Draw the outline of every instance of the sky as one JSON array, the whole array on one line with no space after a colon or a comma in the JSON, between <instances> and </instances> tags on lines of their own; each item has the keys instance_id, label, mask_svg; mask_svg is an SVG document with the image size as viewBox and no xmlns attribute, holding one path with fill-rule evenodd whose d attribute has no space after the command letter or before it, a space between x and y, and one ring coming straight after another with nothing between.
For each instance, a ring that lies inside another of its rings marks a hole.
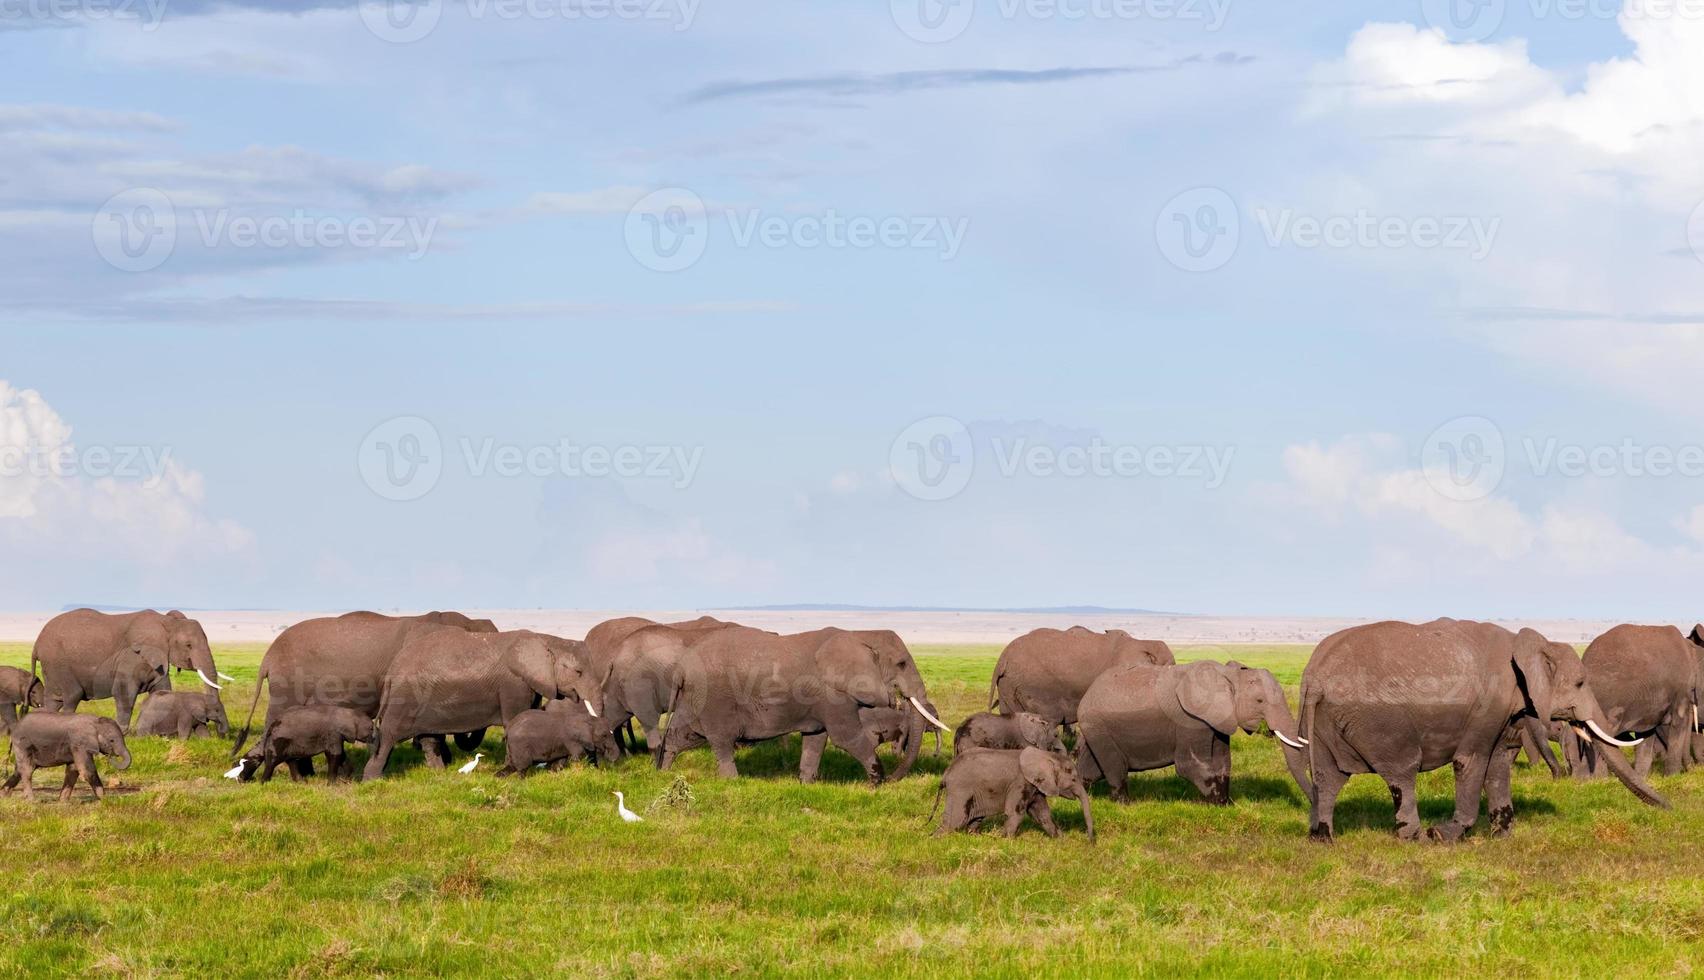
<instances>
[{"instance_id":1,"label":"sky","mask_svg":"<svg viewBox=\"0 0 1704 980\"><path fill-rule=\"evenodd\" d=\"M811 602L973 608L1084 605L1246 615L1704 617L1704 169L1704 3L1600 0L1422 0L1320 4L1275 0L740 0L396 0L0 0L0 608L35 610L85 603L223 608L694 608Z\"/></svg>"}]
</instances>

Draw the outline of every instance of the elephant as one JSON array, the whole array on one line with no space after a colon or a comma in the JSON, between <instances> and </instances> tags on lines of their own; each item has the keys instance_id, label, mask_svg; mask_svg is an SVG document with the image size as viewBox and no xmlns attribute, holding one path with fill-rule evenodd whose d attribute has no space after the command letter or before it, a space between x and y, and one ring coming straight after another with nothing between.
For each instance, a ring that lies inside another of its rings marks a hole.
<instances>
[{"instance_id":1,"label":"elephant","mask_svg":"<svg viewBox=\"0 0 1704 980\"><path fill-rule=\"evenodd\" d=\"M1615 626L1591 642L1582 656L1587 682L1596 695L1607 720L1606 729L1613 734L1633 733L1644 738L1635 755L1635 772L1642 778L1646 777L1658 752L1663 756L1665 774L1677 774L1688 766L1701 671L1698 645L1672 626L1623 625ZM1591 774L1600 774L1603 752L1593 745L1587 768Z\"/></svg>"},{"instance_id":2,"label":"elephant","mask_svg":"<svg viewBox=\"0 0 1704 980\"><path fill-rule=\"evenodd\" d=\"M682 656L701 640L723 629L744 627L710 617L702 617L691 621L668 624L649 623L630 630L615 642L606 644L604 654L592 654L591 669L598 672L608 671L609 680L605 693L611 730L626 731L629 719L637 720L644 730L647 741L655 759L660 759L662 749L661 720L679 680L678 669Z\"/></svg>"},{"instance_id":3,"label":"elephant","mask_svg":"<svg viewBox=\"0 0 1704 980\"><path fill-rule=\"evenodd\" d=\"M411 636L385 672L376 723L378 741L365 769L365 779L381 778L390 753L398 742L425 733L482 730L491 725L506 725L517 715L532 708L535 699L571 698L594 718L602 716L604 679L586 671L583 642L530 631L473 634L451 626L437 626Z\"/></svg>"},{"instance_id":4,"label":"elephant","mask_svg":"<svg viewBox=\"0 0 1704 980\"><path fill-rule=\"evenodd\" d=\"M1005 817L1004 836L1015 837L1025 816L1031 817L1051 838L1060 836L1046 797L1076 798L1081 807L1089 843L1096 841L1088 791L1069 757L1031 747L1016 750L974 748L956 757L943 775L934 801L937 807L945 793L945 809L936 836L952 831L968 829L997 814Z\"/></svg>"},{"instance_id":5,"label":"elephant","mask_svg":"<svg viewBox=\"0 0 1704 980\"><path fill-rule=\"evenodd\" d=\"M1005 715L988 712L980 712L970 716L960 723L953 736L953 748L955 757L972 748L1019 749L1026 747L1035 747L1063 755L1067 750L1059 736L1057 724L1039 715L1027 712Z\"/></svg>"},{"instance_id":6,"label":"elephant","mask_svg":"<svg viewBox=\"0 0 1704 980\"><path fill-rule=\"evenodd\" d=\"M1416 774L1454 764L1456 808L1451 819L1426 831L1434 840L1456 842L1476 824L1482 794L1488 798L1492 834L1509 834L1514 818L1510 783L1514 753L1506 748L1510 728L1522 716L1584 724L1598 740L1620 746L1588 682L1582 661L1569 645L1551 642L1532 628L1516 634L1492 624L1442 619L1423 624L1388 621L1348 628L1321 641L1304 671L1301 687L1301 724L1313 786L1309 836L1325 842L1333 837L1336 798L1351 774L1373 772L1386 780L1396 806L1398 838L1416 840L1421 830L1416 792ZM1634 795L1647 804L1667 808L1668 802L1638 776L1620 753L1605 752L1611 768Z\"/></svg>"},{"instance_id":7,"label":"elephant","mask_svg":"<svg viewBox=\"0 0 1704 980\"><path fill-rule=\"evenodd\" d=\"M134 643L109 654L102 663L81 672L77 680L60 675L61 687L55 689L52 682L43 681L46 710L50 713L73 714L82 701L112 698L115 704L115 715L126 734L131 731L134 706L141 695L169 691L172 687L164 652L156 647Z\"/></svg>"},{"instance_id":8,"label":"elephant","mask_svg":"<svg viewBox=\"0 0 1704 980\"><path fill-rule=\"evenodd\" d=\"M17 667L0 666L0 734L9 733L17 723L21 714L26 714L30 708L41 708L44 702L43 685L34 674Z\"/></svg>"},{"instance_id":9,"label":"elephant","mask_svg":"<svg viewBox=\"0 0 1704 980\"><path fill-rule=\"evenodd\" d=\"M884 744L895 744L901 755L901 763L888 778L904 779L915 766L927 728L920 712L888 706L859 709L861 724L878 749ZM938 710L926 698L923 703L924 709L938 716ZM934 729L936 736L936 753L940 750L940 729Z\"/></svg>"},{"instance_id":10,"label":"elephant","mask_svg":"<svg viewBox=\"0 0 1704 980\"><path fill-rule=\"evenodd\" d=\"M168 668L196 671L206 689L221 689L215 678L231 679L217 671L205 632L200 623L176 611L161 614L152 610L118 615L107 614L83 608L55 617L43 627L32 649L31 673L39 660L47 710L72 714L81 701L114 698L119 724L128 731L135 694L141 693L119 682L118 676L132 673L127 665L119 666L115 675L114 659L122 652L144 649L159 657L161 672Z\"/></svg>"},{"instance_id":11,"label":"elephant","mask_svg":"<svg viewBox=\"0 0 1704 980\"><path fill-rule=\"evenodd\" d=\"M264 730L259 748L260 781L269 782L279 763L285 764L293 781L300 781L312 775L311 759L318 754L327 756L327 782L335 782L342 776L351 776L344 745L349 741L372 746L375 735L375 724L366 714L351 708L325 705L295 706L285 711Z\"/></svg>"},{"instance_id":12,"label":"elephant","mask_svg":"<svg viewBox=\"0 0 1704 980\"><path fill-rule=\"evenodd\" d=\"M122 731L115 719L85 714L60 714L36 712L20 720L11 735L12 751L16 768L0 789L0 793L8 794L22 781L26 800L34 800L32 780L34 770L43 767L66 766L66 775L60 791L60 802L68 802L79 774L88 782L97 800L104 799L104 789L96 768L95 755L105 755L116 760L115 768L122 770L129 768L131 756Z\"/></svg>"},{"instance_id":13,"label":"elephant","mask_svg":"<svg viewBox=\"0 0 1704 980\"><path fill-rule=\"evenodd\" d=\"M1184 665L1114 669L1101 675L1085 695L1079 707L1078 773L1089 784L1104 777L1118 802L1128 802L1128 772L1173 767L1212 805L1230 804L1230 739L1237 729L1253 735L1263 726L1281 742L1287 766L1305 798L1312 796L1302 742L1280 685L1270 672L1232 662L1197 661Z\"/></svg>"},{"instance_id":14,"label":"elephant","mask_svg":"<svg viewBox=\"0 0 1704 980\"><path fill-rule=\"evenodd\" d=\"M947 729L924 705L928 695L911 653L897 634L886 630L850 631L834 628L785 636L744 628L716 630L689 649L679 666L677 686L669 702L670 717L658 766L667 770L681 751L707 742L716 756L720 777L736 777L735 748L799 731L803 737L800 766L800 781L815 782L828 739L860 761L872 786L884 780L875 745L860 723L860 709L893 705L895 691L931 724Z\"/></svg>"},{"instance_id":15,"label":"elephant","mask_svg":"<svg viewBox=\"0 0 1704 980\"><path fill-rule=\"evenodd\" d=\"M497 776L526 773L539 764L558 769L570 762L587 757L598 763L614 763L620 755L614 735L601 720L587 715L578 703L565 700L552 700L542 708L521 712L506 725L504 735L505 765L496 772Z\"/></svg>"},{"instance_id":16,"label":"elephant","mask_svg":"<svg viewBox=\"0 0 1704 980\"><path fill-rule=\"evenodd\" d=\"M353 612L340 616L307 620L287 628L271 643L260 665L248 717L233 744L232 757L239 756L249 736L262 688L269 689L269 703L263 726L270 725L284 711L300 705L323 704L352 708L371 717L377 711L385 672L408 639L414 634L440 628L455 628L484 634L489 621L476 621L456 612L435 612L409 617L393 617L370 612ZM469 732L467 737L477 734L481 740L484 732ZM427 758L441 757L433 750Z\"/></svg>"},{"instance_id":17,"label":"elephant","mask_svg":"<svg viewBox=\"0 0 1704 980\"><path fill-rule=\"evenodd\" d=\"M1176 663L1170 647L1162 641L1135 639L1123 630L1113 629L1102 634L1077 625L1067 630L1038 629L1012 640L1003 650L997 662L991 684L989 708L1011 713L1024 712L1039 714L1062 725L1076 724L1080 699L1097 677L1112 667L1137 665L1162 666Z\"/></svg>"},{"instance_id":18,"label":"elephant","mask_svg":"<svg viewBox=\"0 0 1704 980\"><path fill-rule=\"evenodd\" d=\"M142 735L159 735L187 739L203 733L210 735L216 731L220 737L228 737L230 728L226 711L219 697L211 691L191 692L162 691L150 694L143 703L135 725L134 733Z\"/></svg>"},{"instance_id":19,"label":"elephant","mask_svg":"<svg viewBox=\"0 0 1704 980\"><path fill-rule=\"evenodd\" d=\"M1572 733L1565 724L1557 722L1544 723L1533 716L1522 716L1517 727L1518 752L1524 752L1528 763L1534 765L1543 762L1550 771L1553 778L1560 778L1568 771L1564 763L1559 761L1550 748L1550 742L1555 741L1563 747L1566 759L1568 743L1574 739Z\"/></svg>"}]
</instances>

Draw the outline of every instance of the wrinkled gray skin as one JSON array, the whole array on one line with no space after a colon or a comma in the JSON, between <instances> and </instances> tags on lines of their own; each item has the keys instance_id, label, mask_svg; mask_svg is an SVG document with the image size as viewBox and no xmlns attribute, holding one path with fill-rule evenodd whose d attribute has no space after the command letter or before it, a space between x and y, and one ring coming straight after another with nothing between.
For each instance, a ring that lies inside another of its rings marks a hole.
<instances>
[{"instance_id":1,"label":"wrinkled gray skin","mask_svg":"<svg viewBox=\"0 0 1704 980\"><path fill-rule=\"evenodd\" d=\"M1095 679L1113 667L1170 665L1176 662L1171 650L1163 641L1137 640L1121 629L1100 633L1078 626L1067 630L1037 629L1012 641L999 656L991 686L989 707L1010 713L1027 712L1038 714L1064 725L1076 724L1079 702Z\"/></svg>"},{"instance_id":2,"label":"wrinkled gray skin","mask_svg":"<svg viewBox=\"0 0 1704 980\"><path fill-rule=\"evenodd\" d=\"M1635 750L1635 773L1646 778L1657 755L1663 758L1665 774L1676 775L1689 766L1694 708L1700 683L1699 646L1673 626L1617 625L1594 640L1582 656L1588 685L1596 693L1612 734L1626 733L1644 740ZM1575 749L1586 764L1575 770L1577 776L1601 776L1607 766L1601 758L1610 746L1589 745Z\"/></svg>"},{"instance_id":3,"label":"wrinkled gray skin","mask_svg":"<svg viewBox=\"0 0 1704 980\"><path fill-rule=\"evenodd\" d=\"M174 737L184 739L204 735L211 736L215 731L221 737L228 736L230 727L225 709L217 694L209 691L191 692L162 691L150 694L143 703L134 726L134 734Z\"/></svg>"},{"instance_id":4,"label":"wrinkled gray skin","mask_svg":"<svg viewBox=\"0 0 1704 980\"><path fill-rule=\"evenodd\" d=\"M1178 774L1191 782L1209 804L1230 804L1230 740L1234 731L1279 733L1299 743L1297 726L1278 682L1270 672L1233 663L1202 661L1177 666L1128 668L1106 672L1090 688L1080 704L1077 767L1086 783L1105 778L1118 802L1128 802L1128 773L1175 766ZM1281 743L1288 767L1306 799L1312 796L1302 749Z\"/></svg>"},{"instance_id":5,"label":"wrinkled gray skin","mask_svg":"<svg viewBox=\"0 0 1704 980\"><path fill-rule=\"evenodd\" d=\"M417 616L394 617L364 611L303 621L286 629L270 645L259 668L254 695L246 721L233 744L232 757L240 753L249 736L262 689L269 690L269 703L263 728L289 708L310 704L322 704L352 708L371 716L376 713L386 672L406 641L417 632L448 626L471 632L495 633L488 620L472 620L458 612L433 612ZM427 754L429 764L446 756L448 750L436 745ZM477 734L481 740L484 733L471 731L458 744ZM441 732L430 736L441 743Z\"/></svg>"},{"instance_id":6,"label":"wrinkled gray skin","mask_svg":"<svg viewBox=\"0 0 1704 980\"><path fill-rule=\"evenodd\" d=\"M1061 754L1066 752L1056 724L1042 716L1027 712L1004 715L988 712L980 712L967 717L956 729L953 736L953 749L955 757L972 748L1016 749L1035 747Z\"/></svg>"},{"instance_id":7,"label":"wrinkled gray skin","mask_svg":"<svg viewBox=\"0 0 1704 980\"><path fill-rule=\"evenodd\" d=\"M289 708L266 728L259 746L260 781L269 782L278 764L285 764L293 781L300 781L312 775L311 759L322 754L326 757L328 783L353 774L344 747L349 742L371 745L374 739L374 722L363 713L346 707L313 705Z\"/></svg>"},{"instance_id":8,"label":"wrinkled gray skin","mask_svg":"<svg viewBox=\"0 0 1704 980\"><path fill-rule=\"evenodd\" d=\"M904 779L914 767L926 734L932 729L936 735L936 754L940 750L940 731L927 723L918 712L908 706L904 708L888 707L863 708L859 710L860 719L867 733L879 749L882 744L894 744L901 754L901 762L887 778ZM937 709L931 702L924 700L924 707L939 717Z\"/></svg>"},{"instance_id":9,"label":"wrinkled gray skin","mask_svg":"<svg viewBox=\"0 0 1704 980\"><path fill-rule=\"evenodd\" d=\"M910 652L898 635L888 630L848 631L834 628L785 636L741 628L717 630L692 647L679 665L680 683L670 701L670 718L659 768L667 769L680 752L707 743L716 755L720 777L736 777L735 748L796 732L803 735L799 778L808 784L817 778L822 753L829 739L860 762L873 786L884 779L873 741L864 730L859 713L864 708L894 706L895 695L927 704L927 692Z\"/></svg>"},{"instance_id":10,"label":"wrinkled gray skin","mask_svg":"<svg viewBox=\"0 0 1704 980\"><path fill-rule=\"evenodd\" d=\"M539 765L555 770L584 757L601 764L615 763L620 755L620 750L605 721L588 716L581 702L565 700L548 701L543 708L525 711L514 717L504 729L505 765L496 772L497 777L518 773L528 774Z\"/></svg>"},{"instance_id":11,"label":"wrinkled gray skin","mask_svg":"<svg viewBox=\"0 0 1704 980\"><path fill-rule=\"evenodd\" d=\"M167 668L195 671L216 687L217 672L205 633L199 623L175 611L163 614L153 611L114 615L83 609L59 615L44 626L32 650L31 671L40 661L46 710L73 714L81 702L114 698L117 721L129 731L135 701L141 693L172 688L170 682L147 681L123 653L141 654L163 678Z\"/></svg>"},{"instance_id":12,"label":"wrinkled gray skin","mask_svg":"<svg viewBox=\"0 0 1704 980\"><path fill-rule=\"evenodd\" d=\"M957 756L944 773L935 799L938 806L944 793L946 806L936 836L952 831L970 829L990 817L1004 816L1003 834L1008 838L1015 837L1026 815L1035 821L1051 838L1060 836L1047 796L1077 799L1082 809L1088 839L1091 843L1096 839L1088 792L1069 757L1031 747L1018 750L974 749Z\"/></svg>"},{"instance_id":13,"label":"wrinkled gray skin","mask_svg":"<svg viewBox=\"0 0 1704 980\"><path fill-rule=\"evenodd\" d=\"M12 751L16 769L0 789L0 793L8 794L22 781L26 800L34 800L32 777L36 768L66 766L65 778L60 791L61 803L69 800L79 774L88 782L97 800L104 798L104 790L96 768L95 755L105 755L116 760L115 769L127 769L132 760L122 731L114 719L90 715L73 715L36 712L20 720L11 735Z\"/></svg>"},{"instance_id":14,"label":"wrinkled gray skin","mask_svg":"<svg viewBox=\"0 0 1704 980\"><path fill-rule=\"evenodd\" d=\"M710 617L666 625L642 621L623 632L617 625L631 625L635 619L614 620L594 628L587 641L590 649L594 635L602 635L603 651L590 653L589 668L600 675L607 671L609 679L604 690L611 730L627 731L630 718L641 725L654 758L660 759L662 750L661 719L679 682L679 665L683 656L700 641L721 630L741 627ZM631 749L638 750L636 738Z\"/></svg>"},{"instance_id":15,"label":"wrinkled gray skin","mask_svg":"<svg viewBox=\"0 0 1704 980\"><path fill-rule=\"evenodd\" d=\"M1490 624L1445 619L1423 624L1384 622L1351 628L1328 637L1316 649L1301 679L1301 719L1314 787L1309 833L1317 840L1331 840L1336 799L1351 774L1371 772L1386 780L1396 804L1397 836L1415 840L1421 831L1415 785L1417 773L1454 765L1456 808L1453 818L1427 832L1442 841L1456 841L1475 825L1482 795L1488 798L1493 834L1506 835L1512 826L1510 729L1523 714L1541 719L1609 725L1573 649L1525 628L1518 635ZM1637 777L1620 753L1606 753L1617 776L1641 801L1666 808L1668 802Z\"/></svg>"},{"instance_id":16,"label":"wrinkled gray skin","mask_svg":"<svg viewBox=\"0 0 1704 980\"><path fill-rule=\"evenodd\" d=\"M38 678L21 668L0 665L0 734L10 733L22 714L27 714L29 709L43 707L44 687Z\"/></svg>"},{"instance_id":17,"label":"wrinkled gray skin","mask_svg":"<svg viewBox=\"0 0 1704 980\"><path fill-rule=\"evenodd\" d=\"M471 633L452 626L439 626L413 636L398 653L386 673L377 718L378 744L366 764L365 779L379 779L397 742L427 733L472 731L507 722L533 707L535 699L571 698L595 716L602 716L604 679L586 672L583 643L535 632Z\"/></svg>"}]
</instances>

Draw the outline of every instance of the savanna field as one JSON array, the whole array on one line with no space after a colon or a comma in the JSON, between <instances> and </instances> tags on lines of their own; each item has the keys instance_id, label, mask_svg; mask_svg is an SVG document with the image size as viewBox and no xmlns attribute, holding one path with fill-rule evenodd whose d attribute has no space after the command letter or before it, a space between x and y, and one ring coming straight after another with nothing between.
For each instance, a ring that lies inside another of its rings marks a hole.
<instances>
[{"instance_id":1,"label":"savanna field","mask_svg":"<svg viewBox=\"0 0 1704 980\"><path fill-rule=\"evenodd\" d=\"M1397 843L1389 795L1377 777L1357 777L1341 797L1335 845L1308 841L1305 805L1271 740L1238 735L1233 742L1233 807L1209 808L1171 771L1132 776L1132 805L1117 806L1095 789L1099 844L1087 844L1076 804L1052 801L1065 835L1052 841L1032 825L1010 842L994 832L933 838L928 813L951 747L906 779L871 791L851 758L830 749L819 785L797 784L798 737L740 752L741 780L717 781L709 751L691 751L667 774L643 759L500 780L501 730L492 731L479 772L429 771L406 746L393 755L391 777L366 785L227 782L228 742L131 738L135 764L122 774L101 765L111 793L97 805L83 784L70 806L55 802L61 769L37 774L43 801L0 800L9 860L0 895L0 972L147 976L512 975L668 976L844 973L943 976L1388 973L1523 975L1541 970L1604 976L1687 975L1704 963L1704 771L1652 780L1675 806L1667 813L1641 806L1616 781L1553 782L1544 768L1517 764L1515 836L1498 841L1477 833L1458 846ZM997 647L917 646L913 647L934 701L950 725L984 706ZM1293 699L1308 647L1179 648L1179 660L1230 657L1274 671ZM233 726L243 723L263 646L216 647ZM1423 818L1436 823L1452 810L1452 779L1446 770L1421 777ZM620 788L645 823L622 824L611 792ZM0 645L0 662L28 665L27 645Z\"/></svg>"}]
</instances>

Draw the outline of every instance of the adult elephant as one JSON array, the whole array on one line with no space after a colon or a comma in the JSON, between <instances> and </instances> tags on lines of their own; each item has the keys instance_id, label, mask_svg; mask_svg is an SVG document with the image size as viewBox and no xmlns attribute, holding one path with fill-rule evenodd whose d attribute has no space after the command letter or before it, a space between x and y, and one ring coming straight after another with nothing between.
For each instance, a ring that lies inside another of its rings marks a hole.
<instances>
[{"instance_id":1,"label":"adult elephant","mask_svg":"<svg viewBox=\"0 0 1704 980\"><path fill-rule=\"evenodd\" d=\"M681 751L707 742L717 758L719 776L736 777L735 747L798 732L804 737L800 766L800 780L809 783L817 778L822 753L829 739L861 762L872 785L884 779L874 742L865 731L858 712L863 708L893 706L896 694L929 723L946 731L946 726L926 710L927 693L911 653L897 634L887 630L849 631L833 628L785 636L744 628L717 630L692 647L681 663L659 766L666 770Z\"/></svg>"},{"instance_id":2,"label":"adult elephant","mask_svg":"<svg viewBox=\"0 0 1704 980\"><path fill-rule=\"evenodd\" d=\"M660 732L661 719L678 684L680 660L692 647L720 630L745 627L706 616L691 621L669 624L650 623L629 632L600 658L595 652L591 656L591 669L606 673L609 678L605 692L611 731L618 732L626 729L629 719L636 719L643 728L653 756L660 758L662 747ZM586 645L591 646L590 633Z\"/></svg>"},{"instance_id":3,"label":"adult elephant","mask_svg":"<svg viewBox=\"0 0 1704 980\"><path fill-rule=\"evenodd\" d=\"M1454 817L1427 832L1437 840L1456 841L1476 823L1482 794L1488 798L1493 834L1506 835L1513 825L1511 729L1525 716L1583 724L1601 741L1620 746L1589 684L1579 656L1566 644L1554 643L1530 628L1515 634L1491 624L1441 620L1423 624L1384 622L1341 630L1320 643L1304 671L1301 688L1301 721L1313 784L1310 835L1319 840L1332 839L1336 798L1351 774L1376 773L1388 783L1396 808L1398 837L1416 839L1420 832L1416 774L1453 764L1456 776ZM1611 769L1636 796L1648 804L1666 807L1667 801L1638 777L1620 753L1608 752Z\"/></svg>"},{"instance_id":4,"label":"adult elephant","mask_svg":"<svg viewBox=\"0 0 1704 980\"><path fill-rule=\"evenodd\" d=\"M1645 739L1635 752L1635 773L1646 777L1660 750L1666 774L1675 775L1688 766L1701 674L1699 646L1673 626L1623 625L1615 626L1594 640L1582 656L1588 684L1598 697L1610 733L1632 733ZM1589 760L1593 774L1601 772L1603 751L1595 751Z\"/></svg>"},{"instance_id":5,"label":"adult elephant","mask_svg":"<svg viewBox=\"0 0 1704 980\"><path fill-rule=\"evenodd\" d=\"M435 612L409 617L395 617L369 612L355 612L340 616L307 620L287 628L270 645L259 668L254 697L246 721L235 741L232 756L239 754L249 734L262 687L269 689L269 703L263 730L289 708L310 704L347 707L372 716L377 711L385 673L406 641L417 632L442 626L483 633L488 621L475 621L457 612ZM442 759L441 752L428 752L428 759Z\"/></svg>"},{"instance_id":6,"label":"adult elephant","mask_svg":"<svg viewBox=\"0 0 1704 980\"><path fill-rule=\"evenodd\" d=\"M162 613L151 610L122 614L108 614L89 609L81 609L56 616L43 627L32 649L31 672L39 660L46 697L45 709L52 712L74 712L79 701L112 698L120 702L119 724L128 730L136 690L128 690L130 698L123 697L124 685L114 685L114 676L131 674L128 665L114 674L114 658L124 652L148 651L162 659L165 667L194 671L206 687L217 691L220 687L214 677L231 678L218 672L202 624L177 611Z\"/></svg>"},{"instance_id":7,"label":"adult elephant","mask_svg":"<svg viewBox=\"0 0 1704 980\"><path fill-rule=\"evenodd\" d=\"M533 707L535 698L581 701L592 718L601 715L603 680L587 671L583 642L529 631L516 631L491 634L471 633L455 627L433 626L411 635L385 673L375 725L378 741L364 771L366 780L380 777L395 745L403 739L445 731L465 731L503 724Z\"/></svg>"},{"instance_id":8,"label":"adult elephant","mask_svg":"<svg viewBox=\"0 0 1704 980\"><path fill-rule=\"evenodd\" d=\"M1136 639L1123 630L1114 629L1099 633L1077 625L1065 631L1041 628L1014 639L1002 652L996 664L990 692L990 709L999 708L1007 713L1026 712L1037 714L1064 725L1076 724L1079 704L1091 684L1106 670L1124 666L1164 666L1176 663L1172 651L1164 641Z\"/></svg>"}]
</instances>

